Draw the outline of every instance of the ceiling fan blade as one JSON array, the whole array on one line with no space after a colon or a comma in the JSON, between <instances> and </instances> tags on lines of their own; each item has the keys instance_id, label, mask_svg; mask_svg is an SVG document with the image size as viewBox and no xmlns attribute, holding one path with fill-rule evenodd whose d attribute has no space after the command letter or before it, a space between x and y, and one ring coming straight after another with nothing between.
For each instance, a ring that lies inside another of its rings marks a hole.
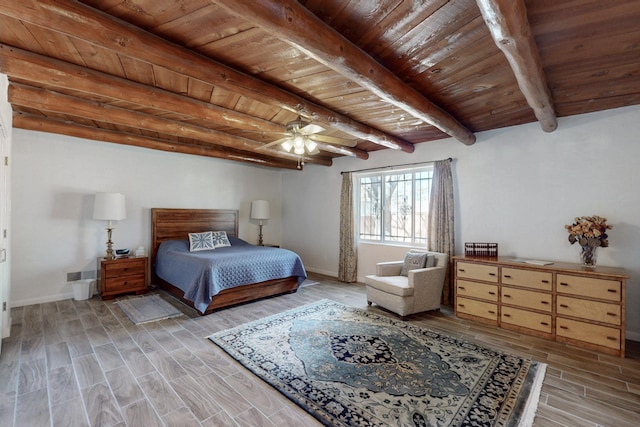
<instances>
[{"instance_id":1,"label":"ceiling fan blade","mask_svg":"<svg viewBox=\"0 0 640 427\"><path fill-rule=\"evenodd\" d=\"M340 138L333 137L326 135L319 135L315 134L308 137L316 141L345 146L351 147L355 147L358 143L356 141L348 140Z\"/></svg>"},{"instance_id":2,"label":"ceiling fan blade","mask_svg":"<svg viewBox=\"0 0 640 427\"><path fill-rule=\"evenodd\" d=\"M279 139L263 145L258 148L259 149L263 149L274 146L275 145L281 144L286 141L290 139L290 137L284 137L286 138Z\"/></svg>"},{"instance_id":3,"label":"ceiling fan blade","mask_svg":"<svg viewBox=\"0 0 640 427\"><path fill-rule=\"evenodd\" d=\"M300 133L307 135L315 134L321 132L325 130L324 128L318 125L314 124L305 124L307 125L301 127L300 129Z\"/></svg>"}]
</instances>

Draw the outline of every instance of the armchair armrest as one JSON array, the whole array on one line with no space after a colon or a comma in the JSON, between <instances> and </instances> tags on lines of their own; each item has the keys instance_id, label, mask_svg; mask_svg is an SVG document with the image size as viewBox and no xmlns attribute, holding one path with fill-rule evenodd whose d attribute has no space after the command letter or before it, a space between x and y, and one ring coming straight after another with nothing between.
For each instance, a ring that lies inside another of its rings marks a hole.
<instances>
[{"instance_id":1,"label":"armchair armrest","mask_svg":"<svg viewBox=\"0 0 640 427\"><path fill-rule=\"evenodd\" d=\"M408 273L409 286L413 287L416 294L428 292L433 292L439 295L442 291L446 271L446 267L442 266L434 267L411 270Z\"/></svg>"},{"instance_id":2,"label":"armchair armrest","mask_svg":"<svg viewBox=\"0 0 640 427\"><path fill-rule=\"evenodd\" d=\"M381 262L376 264L376 276L399 276L403 265L403 261L393 261L389 262Z\"/></svg>"}]
</instances>

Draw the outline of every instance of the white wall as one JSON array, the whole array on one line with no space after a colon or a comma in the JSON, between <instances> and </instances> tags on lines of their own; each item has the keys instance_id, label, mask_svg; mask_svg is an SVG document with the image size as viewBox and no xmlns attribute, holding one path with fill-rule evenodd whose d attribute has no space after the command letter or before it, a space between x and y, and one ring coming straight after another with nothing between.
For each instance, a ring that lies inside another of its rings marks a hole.
<instances>
[{"instance_id":1,"label":"white wall","mask_svg":"<svg viewBox=\"0 0 640 427\"><path fill-rule=\"evenodd\" d=\"M176 208L212 208L240 210L239 236L253 243L257 243L257 225L249 220L250 204L253 199L265 199L270 201L272 219L266 222L263 232L265 242L281 244L282 232L280 217L282 188L281 171L236 162L177 154L37 132L13 129L12 190L11 293L13 306L71 298L72 290L65 280L68 272L97 270L97 257L104 254L106 247L106 222L92 219L94 194L99 191L120 192L126 196L127 219L119 222L113 232L114 248L136 248L143 244L148 252L150 243L150 209L155 207Z\"/></svg>"},{"instance_id":2,"label":"white wall","mask_svg":"<svg viewBox=\"0 0 640 427\"><path fill-rule=\"evenodd\" d=\"M599 215L607 217L613 228L610 232L610 247L600 249L598 264L625 268L630 276L627 287L627 331L629 339L640 340L640 262L640 198L637 187L640 183L640 105L560 119L558 131L545 134L536 123L479 133L475 145L467 146L451 139L417 145L414 154L386 150L372 153L368 161L346 158L337 159L331 168L309 165L302 172L286 171L283 175L284 204L283 220L286 225L283 244L299 252L308 270L336 276L338 268L340 172L389 165L454 158L452 166L456 188L456 253L462 253L464 242L498 242L500 255L572 262L578 262L578 247L569 244L564 226L579 215ZM400 259L407 248L392 248L376 245L361 245L358 250L362 260L358 268L358 278L374 273L375 261Z\"/></svg>"},{"instance_id":3,"label":"white wall","mask_svg":"<svg viewBox=\"0 0 640 427\"><path fill-rule=\"evenodd\" d=\"M94 192L119 191L127 196L127 219L119 223L114 231L115 248L150 246L150 207L188 207L241 209L240 236L255 243L258 226L248 220L251 199L265 198L271 202L272 217L264 227L265 242L277 244L299 252L308 270L337 276L338 264L340 171L433 160L454 157L453 169L456 186L456 237L459 254L465 241L498 241L501 255L577 262L578 247L569 245L564 227L576 216L596 214L606 216L614 227L610 234L611 247L600 250L599 264L624 267L630 275L627 290L627 336L640 341L639 285L640 271L640 200L636 187L640 181L639 157L640 106L560 119L559 130L547 135L536 123L477 134L478 142L469 147L451 139L417 145L415 154L385 150L371 154L369 161L347 158L336 159L333 167L307 165L303 171L282 171L234 162L176 154L14 129L12 158L11 295L12 306L70 298L72 292L66 282L66 272L96 270L96 257L103 253L106 239L105 225L91 218ZM358 248L364 260L359 266L358 277L371 273L377 260L400 259L407 248L368 245Z\"/></svg>"}]
</instances>

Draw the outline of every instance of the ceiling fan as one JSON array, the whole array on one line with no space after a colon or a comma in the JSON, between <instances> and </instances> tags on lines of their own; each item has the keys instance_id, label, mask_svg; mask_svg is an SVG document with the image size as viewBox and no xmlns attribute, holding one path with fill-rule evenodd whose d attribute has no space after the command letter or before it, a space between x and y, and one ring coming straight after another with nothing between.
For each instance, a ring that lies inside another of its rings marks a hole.
<instances>
[{"instance_id":1,"label":"ceiling fan","mask_svg":"<svg viewBox=\"0 0 640 427\"><path fill-rule=\"evenodd\" d=\"M329 144L333 144L354 147L358 144L354 141L350 141L340 138L318 134L326 129L318 125L305 121L299 116L297 119L286 124L285 128L287 136L264 145L260 148L265 148L280 144L283 149L290 153L292 149L295 154L300 155L307 153L311 155L319 153L319 148L324 148Z\"/></svg>"}]
</instances>

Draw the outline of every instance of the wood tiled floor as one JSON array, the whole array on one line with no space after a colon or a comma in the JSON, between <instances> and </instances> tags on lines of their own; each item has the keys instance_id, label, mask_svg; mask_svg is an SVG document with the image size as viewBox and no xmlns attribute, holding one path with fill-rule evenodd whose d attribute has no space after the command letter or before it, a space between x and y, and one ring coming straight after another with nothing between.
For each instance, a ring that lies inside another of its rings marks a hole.
<instances>
[{"instance_id":1,"label":"wood tiled floor","mask_svg":"<svg viewBox=\"0 0 640 427\"><path fill-rule=\"evenodd\" d=\"M363 285L345 285L322 276L311 275L319 284L301 288L298 292L224 310L205 317L199 317L190 309L172 300L186 315L176 318L138 326L132 324L112 301L104 302L96 297L86 301L69 300L12 309L13 324L11 337L3 341L0 363L0 426L7 426L280 426L310 426L319 425L312 417L255 377L207 340L207 336L217 331L324 298L332 299L349 305L366 308ZM604 355L455 318L448 309L412 316L406 320L415 324L543 362L549 364L534 426L640 426L640 343L628 342L627 357L623 359ZM369 309L385 315L391 314L374 307Z\"/></svg>"}]
</instances>

